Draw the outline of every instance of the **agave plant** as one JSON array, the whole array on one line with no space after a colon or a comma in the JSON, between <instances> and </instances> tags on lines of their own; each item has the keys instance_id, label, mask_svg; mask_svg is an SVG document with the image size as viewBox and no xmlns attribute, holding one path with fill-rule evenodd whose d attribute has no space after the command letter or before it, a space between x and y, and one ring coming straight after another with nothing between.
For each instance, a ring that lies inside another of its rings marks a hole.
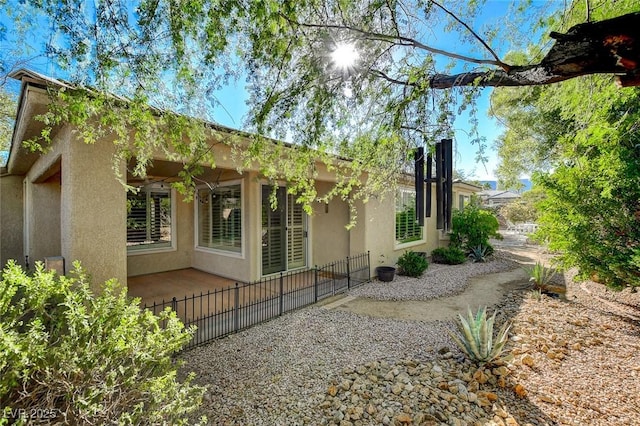
<instances>
[{"instance_id":1,"label":"agave plant","mask_svg":"<svg viewBox=\"0 0 640 426\"><path fill-rule=\"evenodd\" d=\"M449 333L450 336L459 347L471 360L481 363L488 363L494 360L500 356L508 339L508 331L511 326L505 323L494 339L493 334L493 328L497 311L489 318L487 318L486 307L479 308L475 316L474 316L469 308L467 320L460 313L458 326L459 334Z\"/></svg>"},{"instance_id":2,"label":"agave plant","mask_svg":"<svg viewBox=\"0 0 640 426\"><path fill-rule=\"evenodd\" d=\"M485 262L490 253L489 247L487 246L480 245L471 249L471 254L470 252L469 257L474 263L481 262Z\"/></svg>"},{"instance_id":3,"label":"agave plant","mask_svg":"<svg viewBox=\"0 0 640 426\"><path fill-rule=\"evenodd\" d=\"M529 268L524 268L531 278L528 280L534 282L534 287L539 289L549 283L556 271L550 268L546 268L540 261L537 261L536 264Z\"/></svg>"}]
</instances>

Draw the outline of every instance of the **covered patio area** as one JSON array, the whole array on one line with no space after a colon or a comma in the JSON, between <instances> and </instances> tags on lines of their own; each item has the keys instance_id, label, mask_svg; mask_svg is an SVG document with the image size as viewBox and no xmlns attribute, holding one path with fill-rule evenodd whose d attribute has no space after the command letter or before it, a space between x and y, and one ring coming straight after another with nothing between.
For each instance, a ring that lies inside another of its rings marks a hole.
<instances>
[{"instance_id":1,"label":"covered patio area","mask_svg":"<svg viewBox=\"0 0 640 426\"><path fill-rule=\"evenodd\" d=\"M171 301L173 297L180 298L189 297L203 293L218 291L235 286L236 281L208 273L192 268L183 269L165 272L142 275L128 278L127 283L129 296L142 298L141 305L145 305L150 306L154 304Z\"/></svg>"}]
</instances>

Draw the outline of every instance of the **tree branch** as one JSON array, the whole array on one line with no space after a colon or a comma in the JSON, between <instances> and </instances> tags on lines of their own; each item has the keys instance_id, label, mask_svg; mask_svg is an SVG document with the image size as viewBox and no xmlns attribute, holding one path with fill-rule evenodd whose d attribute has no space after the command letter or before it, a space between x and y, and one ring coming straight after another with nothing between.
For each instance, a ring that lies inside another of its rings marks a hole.
<instances>
[{"instance_id":1,"label":"tree branch","mask_svg":"<svg viewBox=\"0 0 640 426\"><path fill-rule=\"evenodd\" d=\"M430 2L438 7L450 16L456 21L463 26L484 46L491 54L500 65L498 65L506 71L509 71L509 66L501 61L497 55L491 47L468 25L457 17L457 16L442 5L435 1L431 0Z\"/></svg>"},{"instance_id":2,"label":"tree branch","mask_svg":"<svg viewBox=\"0 0 640 426\"><path fill-rule=\"evenodd\" d=\"M460 60L473 63L498 66L502 68L507 65L502 62L493 60L473 58L468 56L453 53L426 45L419 41L409 37L403 36L396 36L369 31L364 30L347 25L303 23L292 21L282 14L282 16L292 24L307 28L319 29L332 29L353 32L361 35L368 40L373 40L382 41L399 45L413 47L433 53Z\"/></svg>"},{"instance_id":3,"label":"tree branch","mask_svg":"<svg viewBox=\"0 0 640 426\"><path fill-rule=\"evenodd\" d=\"M637 12L604 21L584 23L574 26L565 34L551 33L556 42L539 64L512 67L508 70L499 70L465 73L452 76L437 74L429 78L430 87L440 89L458 86L521 86L550 84L581 76L595 74L614 74L622 87L640 85L640 45L636 30L640 24L640 13Z\"/></svg>"},{"instance_id":4,"label":"tree branch","mask_svg":"<svg viewBox=\"0 0 640 426\"><path fill-rule=\"evenodd\" d=\"M412 83L407 82L409 81L404 81L392 78L383 72L379 70L374 69L370 69L370 73L379 77L383 78L383 79L395 84L407 86L415 86L418 84Z\"/></svg>"},{"instance_id":5,"label":"tree branch","mask_svg":"<svg viewBox=\"0 0 640 426\"><path fill-rule=\"evenodd\" d=\"M586 73L577 74L569 76L562 76L550 74L540 65L528 67L523 67L513 68L508 72L501 70L497 70L482 72L472 72L453 75L435 74L429 78L429 86L433 89L444 89L461 86L497 87L508 86L525 86L549 84L573 78L581 75L585 75Z\"/></svg>"}]
</instances>

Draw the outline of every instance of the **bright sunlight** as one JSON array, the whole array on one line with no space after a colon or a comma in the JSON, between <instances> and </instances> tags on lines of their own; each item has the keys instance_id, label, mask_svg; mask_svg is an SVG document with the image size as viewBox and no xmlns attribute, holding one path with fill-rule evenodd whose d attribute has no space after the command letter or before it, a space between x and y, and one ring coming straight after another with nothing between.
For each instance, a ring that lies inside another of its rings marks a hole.
<instances>
[{"instance_id":1,"label":"bright sunlight","mask_svg":"<svg viewBox=\"0 0 640 426\"><path fill-rule=\"evenodd\" d=\"M350 70L354 67L356 62L359 58L359 55L355 48L354 44L350 43L347 44L343 43L339 43L331 54L332 61L336 67L344 71Z\"/></svg>"}]
</instances>

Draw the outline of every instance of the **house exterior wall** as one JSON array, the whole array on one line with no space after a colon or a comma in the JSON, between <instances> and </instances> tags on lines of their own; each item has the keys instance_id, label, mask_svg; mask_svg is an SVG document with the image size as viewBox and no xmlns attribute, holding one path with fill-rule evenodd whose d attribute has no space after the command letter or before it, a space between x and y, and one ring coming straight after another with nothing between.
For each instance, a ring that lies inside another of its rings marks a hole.
<instances>
[{"instance_id":1,"label":"house exterior wall","mask_svg":"<svg viewBox=\"0 0 640 426\"><path fill-rule=\"evenodd\" d=\"M61 207L61 240L62 254L69 267L72 260L79 260L92 277L92 287L98 291L104 281L113 278L124 284L127 276L126 239L126 195L122 184L115 178L113 168L113 156L115 148L111 140L101 140L91 145L87 145L70 134L66 141L62 159L62 179L63 185ZM120 171L124 173L124 164Z\"/></svg>"},{"instance_id":2,"label":"house exterior wall","mask_svg":"<svg viewBox=\"0 0 640 426\"><path fill-rule=\"evenodd\" d=\"M23 176L12 176L8 175L0 177L0 211L0 268L3 268L9 259L14 259L19 264L24 266L23 229Z\"/></svg>"},{"instance_id":3,"label":"house exterior wall","mask_svg":"<svg viewBox=\"0 0 640 426\"><path fill-rule=\"evenodd\" d=\"M350 216L347 203L334 197L328 204L322 203L314 203L313 208L313 214L310 220L310 237L312 260L313 264L320 266L356 253L350 252L350 238L349 231L345 228L349 223ZM327 182L317 182L316 187L319 194L323 194L331 190L332 184Z\"/></svg>"},{"instance_id":4,"label":"house exterior wall","mask_svg":"<svg viewBox=\"0 0 640 426\"><path fill-rule=\"evenodd\" d=\"M61 220L60 216L61 190L59 181L49 181L41 183L33 183L27 180L27 204L29 207L29 213L27 217L28 224L27 225L29 243L28 248L29 262L32 266L36 261L44 261L45 257L61 256L61 230L60 226Z\"/></svg>"},{"instance_id":5,"label":"house exterior wall","mask_svg":"<svg viewBox=\"0 0 640 426\"><path fill-rule=\"evenodd\" d=\"M395 238L395 193L390 192L377 199L372 198L366 203L358 203L358 221L354 229L350 230L350 246L352 253L370 251L371 267L371 275L375 276L375 267L380 266L395 266L399 257L407 250L430 253L434 249L448 245L448 236L443 231L436 228L437 224L435 215L436 197L434 184L431 196L432 213L431 217L425 218L425 222L422 240L402 244L398 244ZM462 185L454 185L454 209L459 207L456 200L459 195L469 195L473 194L473 189ZM412 188L408 184L403 187Z\"/></svg>"},{"instance_id":6,"label":"house exterior wall","mask_svg":"<svg viewBox=\"0 0 640 426\"><path fill-rule=\"evenodd\" d=\"M50 256L63 255L68 271L73 260L79 260L93 277L94 288L98 289L104 280L115 277L123 283L130 276L192 267L226 277L247 281L258 279L262 273L262 182L257 164L248 165L242 175L224 176L222 180L233 179L242 182L242 253L234 253L196 248L197 237L196 206L193 202L184 203L179 196L174 196L175 216L174 232L176 237L174 250L132 255L127 256L127 211L126 192L113 174L113 156L115 148L111 140L105 139L89 145L77 139L72 128L68 126L57 127L52 148L46 154L32 154L19 147L21 140L37 135L42 126L32 117L47 110L48 96L42 88L23 88L23 94L10 161L11 174L26 175L23 196L22 176L2 177L0 187L3 191L0 257L3 261L10 256L20 258L26 253L34 260ZM353 254L370 251L372 268L382 263L392 266L406 249L428 252L446 243L447 237L436 229L435 217L426 219L423 240L398 245L395 240L395 193L388 193L383 197L359 204L357 225L348 232L345 227L349 222L349 209L345 202L336 198L327 205L316 203L307 223L309 233L307 266L319 265ZM227 172L236 170L236 159L226 143L215 144L217 167ZM316 164L317 189L320 194L325 193L335 180L335 175L322 164ZM213 130L212 143L231 137L247 142L247 136L233 135L225 129ZM457 190L454 183L454 207L468 184ZM159 154L156 160L164 160L167 166L175 165ZM23 248L23 235L28 244ZM435 206L435 190L431 202ZM125 176L125 164L120 170ZM173 176L169 173L159 176ZM11 248L4 249L11 242Z\"/></svg>"}]
</instances>

